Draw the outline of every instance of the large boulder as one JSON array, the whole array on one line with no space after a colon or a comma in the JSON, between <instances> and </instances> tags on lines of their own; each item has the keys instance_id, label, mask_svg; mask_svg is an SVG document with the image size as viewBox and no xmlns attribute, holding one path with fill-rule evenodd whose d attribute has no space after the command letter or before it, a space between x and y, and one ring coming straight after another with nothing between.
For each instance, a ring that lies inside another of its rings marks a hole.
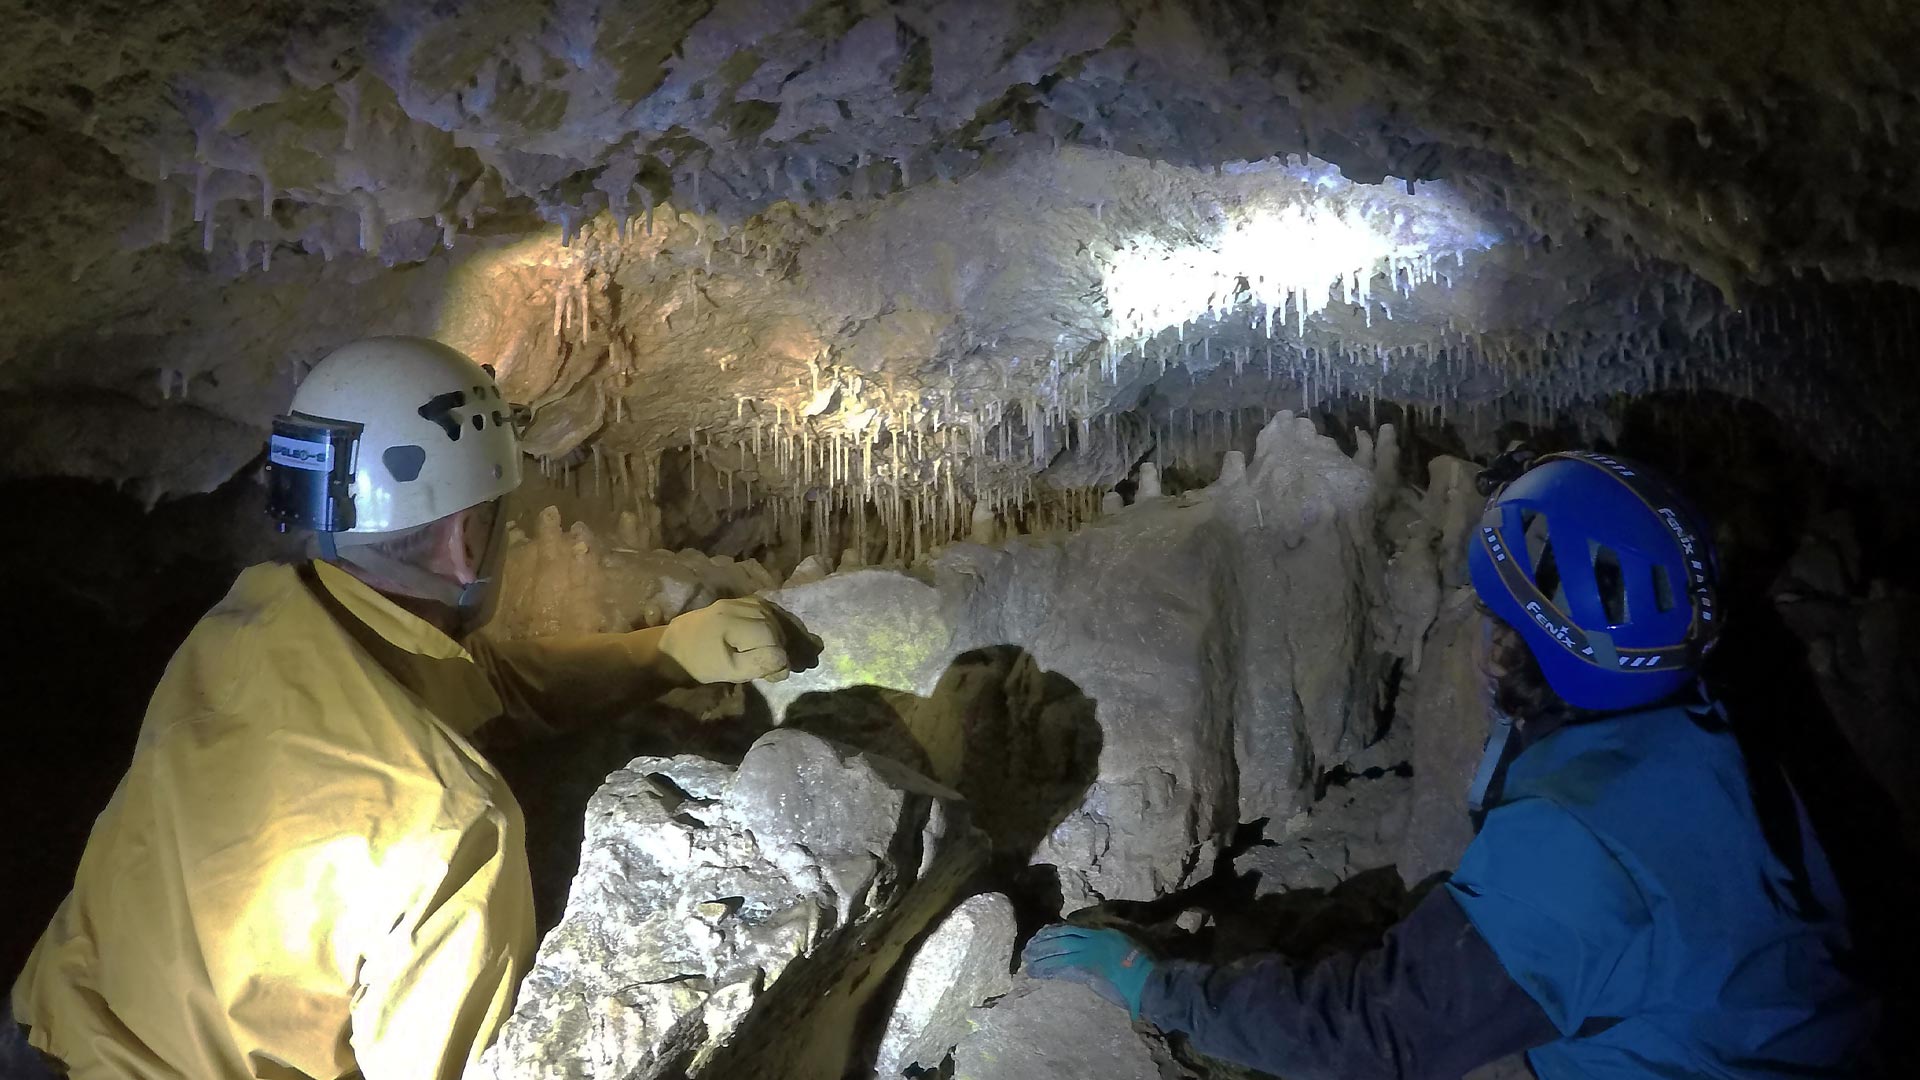
<instances>
[{"instance_id":1,"label":"large boulder","mask_svg":"<svg viewBox=\"0 0 1920 1080\"><path fill-rule=\"evenodd\" d=\"M901 953L940 914L983 860L984 844L957 795L893 763L798 731L774 731L758 740L737 769L693 757L641 758L611 776L589 804L586 841L564 918L543 942L508 1022L483 1061L482 1076L526 1080L692 1076L838 1079L856 1053L857 1017Z\"/></svg>"},{"instance_id":2,"label":"large boulder","mask_svg":"<svg viewBox=\"0 0 1920 1080\"><path fill-rule=\"evenodd\" d=\"M955 612L950 596L912 576L892 570L873 569L849 571L768 594L770 598L801 621L826 643L817 668L762 687L777 717L802 695L863 685L930 696L952 654Z\"/></svg>"}]
</instances>

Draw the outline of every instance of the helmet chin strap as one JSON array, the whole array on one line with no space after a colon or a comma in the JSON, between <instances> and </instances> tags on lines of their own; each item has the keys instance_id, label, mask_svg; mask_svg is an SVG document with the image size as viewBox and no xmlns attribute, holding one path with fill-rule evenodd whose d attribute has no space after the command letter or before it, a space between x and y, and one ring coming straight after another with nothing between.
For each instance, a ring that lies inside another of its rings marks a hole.
<instances>
[{"instance_id":1,"label":"helmet chin strap","mask_svg":"<svg viewBox=\"0 0 1920 1080\"><path fill-rule=\"evenodd\" d=\"M1487 712L1489 723L1489 733L1481 759L1467 791L1467 803L1470 813L1476 819L1485 812L1495 781L1505 761L1507 750L1517 725L1513 717L1499 707L1490 685L1487 689ZM1491 618L1482 618L1480 649L1484 655L1491 656L1494 627Z\"/></svg>"},{"instance_id":2,"label":"helmet chin strap","mask_svg":"<svg viewBox=\"0 0 1920 1080\"><path fill-rule=\"evenodd\" d=\"M411 596L436 602L457 610L466 610L490 583L487 579L478 579L466 585L392 558L368 548L355 546L348 549L331 560L367 571Z\"/></svg>"},{"instance_id":3,"label":"helmet chin strap","mask_svg":"<svg viewBox=\"0 0 1920 1080\"><path fill-rule=\"evenodd\" d=\"M1515 728L1515 720L1497 707L1489 707L1490 732L1482 758L1472 780L1467 795L1467 802L1470 812L1477 815L1485 811L1490 790L1506 755L1506 751Z\"/></svg>"},{"instance_id":4,"label":"helmet chin strap","mask_svg":"<svg viewBox=\"0 0 1920 1080\"><path fill-rule=\"evenodd\" d=\"M489 614L497 592L494 588L504 553L505 514L496 512L474 581L464 584L388 556L374 549L371 545L391 538L391 534L317 534L319 552L326 561L356 567L378 577L408 595L438 603L455 610L476 626ZM343 547L339 542L344 536L353 538Z\"/></svg>"}]
</instances>

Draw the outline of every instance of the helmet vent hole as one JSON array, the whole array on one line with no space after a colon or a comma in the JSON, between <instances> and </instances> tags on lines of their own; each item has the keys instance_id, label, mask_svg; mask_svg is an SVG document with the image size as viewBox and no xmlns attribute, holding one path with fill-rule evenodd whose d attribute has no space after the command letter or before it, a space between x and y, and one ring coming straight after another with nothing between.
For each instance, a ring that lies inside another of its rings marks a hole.
<instances>
[{"instance_id":1,"label":"helmet vent hole","mask_svg":"<svg viewBox=\"0 0 1920 1080\"><path fill-rule=\"evenodd\" d=\"M1595 582L1606 620L1609 626L1619 626L1626 622L1628 616L1624 575L1616 552L1609 548L1596 545L1593 552L1593 565Z\"/></svg>"},{"instance_id":2,"label":"helmet vent hole","mask_svg":"<svg viewBox=\"0 0 1920 1080\"><path fill-rule=\"evenodd\" d=\"M436 396L417 410L421 417L439 426L451 441L459 441L462 429L459 420L452 415L452 410L466 404L465 392L456 390Z\"/></svg>"},{"instance_id":3,"label":"helmet vent hole","mask_svg":"<svg viewBox=\"0 0 1920 1080\"><path fill-rule=\"evenodd\" d=\"M382 463L396 482L405 483L415 481L422 470L426 459L426 451L420 446L411 444L390 446L382 454Z\"/></svg>"},{"instance_id":4,"label":"helmet vent hole","mask_svg":"<svg viewBox=\"0 0 1920 1080\"><path fill-rule=\"evenodd\" d=\"M1534 559L1535 570L1534 575L1535 587L1556 606L1564 608L1564 598L1561 587L1561 578L1552 544L1542 544Z\"/></svg>"},{"instance_id":5,"label":"helmet vent hole","mask_svg":"<svg viewBox=\"0 0 1920 1080\"><path fill-rule=\"evenodd\" d=\"M483 413L475 413L471 419L472 425L476 431L483 431L486 425L486 419Z\"/></svg>"},{"instance_id":6,"label":"helmet vent hole","mask_svg":"<svg viewBox=\"0 0 1920 1080\"><path fill-rule=\"evenodd\" d=\"M1528 558L1534 569L1534 584L1541 593L1557 606L1564 606L1564 598L1559 595L1561 582L1549 533L1549 523L1546 516L1535 511L1528 510L1523 512L1521 520Z\"/></svg>"},{"instance_id":7,"label":"helmet vent hole","mask_svg":"<svg viewBox=\"0 0 1920 1080\"><path fill-rule=\"evenodd\" d=\"M1548 519L1537 511L1527 510L1521 513L1521 530L1525 540L1530 561L1538 565L1543 550L1548 546L1549 536Z\"/></svg>"},{"instance_id":8,"label":"helmet vent hole","mask_svg":"<svg viewBox=\"0 0 1920 1080\"><path fill-rule=\"evenodd\" d=\"M1653 593L1657 610L1662 613L1673 610L1677 604L1670 578L1666 566L1656 565L1652 569Z\"/></svg>"}]
</instances>

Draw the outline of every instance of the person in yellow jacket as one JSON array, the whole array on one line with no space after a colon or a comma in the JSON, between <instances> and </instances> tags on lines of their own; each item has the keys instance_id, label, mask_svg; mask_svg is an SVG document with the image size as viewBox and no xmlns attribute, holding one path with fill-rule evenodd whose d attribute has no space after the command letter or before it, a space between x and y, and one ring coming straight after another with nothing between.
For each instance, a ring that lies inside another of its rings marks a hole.
<instances>
[{"instance_id":1,"label":"person in yellow jacket","mask_svg":"<svg viewBox=\"0 0 1920 1080\"><path fill-rule=\"evenodd\" d=\"M285 527L312 529L321 558L302 564L252 566L191 633L155 690L129 770L93 829L71 892L37 945L0 1016L0 1074L172 1080L279 1078L414 1080L457 1077L479 1057L507 1015L536 945L521 811L496 770L474 746L480 729L605 715L674 686L780 677L806 660L805 632L757 600L725 600L650 631L509 643L466 638L486 617L503 545L501 499L518 485L520 457L511 413L488 370L441 342L379 337L343 347L317 364L275 426L269 450L270 509Z\"/></svg>"}]
</instances>

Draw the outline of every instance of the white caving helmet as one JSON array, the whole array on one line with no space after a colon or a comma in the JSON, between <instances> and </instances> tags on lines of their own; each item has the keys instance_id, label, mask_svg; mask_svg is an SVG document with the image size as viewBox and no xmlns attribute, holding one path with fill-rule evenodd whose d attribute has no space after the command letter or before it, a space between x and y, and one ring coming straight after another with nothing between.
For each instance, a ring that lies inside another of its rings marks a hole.
<instances>
[{"instance_id":1,"label":"white caving helmet","mask_svg":"<svg viewBox=\"0 0 1920 1080\"><path fill-rule=\"evenodd\" d=\"M490 370L450 346L432 339L394 336L369 338L346 345L323 357L297 389L288 414L275 418L268 456L269 512L281 526L314 530L323 557L357 563L388 576L399 568L363 549L343 557L337 551L386 541L465 509L497 499L518 487L522 476L514 408L503 397Z\"/></svg>"}]
</instances>

